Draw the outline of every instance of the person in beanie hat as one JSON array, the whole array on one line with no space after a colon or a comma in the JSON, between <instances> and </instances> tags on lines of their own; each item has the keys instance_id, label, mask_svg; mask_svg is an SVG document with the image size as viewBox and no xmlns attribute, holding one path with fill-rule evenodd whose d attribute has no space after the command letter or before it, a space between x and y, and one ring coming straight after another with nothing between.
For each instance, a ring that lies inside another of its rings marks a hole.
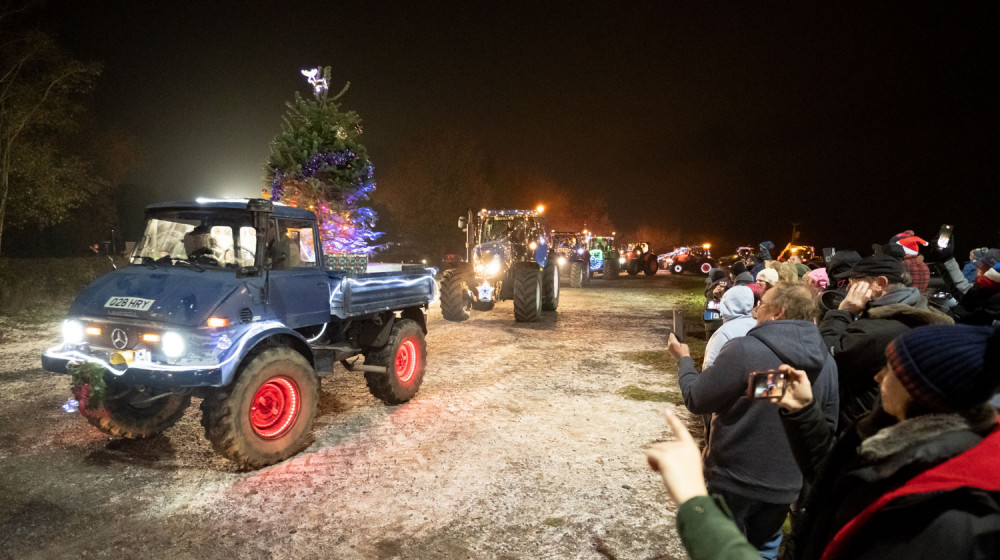
<instances>
[{"instance_id":1,"label":"person in beanie hat","mask_svg":"<svg viewBox=\"0 0 1000 560\"><path fill-rule=\"evenodd\" d=\"M782 424L804 477L813 482L803 505L805 514L786 542L784 559L819 559L1000 558L1000 452L1000 439L996 411L985 402L1000 385L1000 331L983 327L948 325L917 328L896 338L888 345L886 366L877 374L883 405L836 438L814 402L808 374L785 365L780 368L788 377L784 395L778 401ZM649 464L660 473L671 495L680 496L676 528L692 559L752 558L753 547L723 523L725 512L704 490L704 482L696 479L696 447L681 433L679 442L656 444L646 453ZM676 433L684 426L668 415L668 421Z\"/></svg>"},{"instance_id":2,"label":"person in beanie hat","mask_svg":"<svg viewBox=\"0 0 1000 560\"><path fill-rule=\"evenodd\" d=\"M930 280L930 272L928 266L919 255L919 247L928 245L927 241L915 235L912 230L907 230L892 237L890 241L903 249L904 255L902 260L904 268L910 276L910 284L922 293L927 291Z\"/></svg>"},{"instance_id":3,"label":"person in beanie hat","mask_svg":"<svg viewBox=\"0 0 1000 560\"><path fill-rule=\"evenodd\" d=\"M848 291L836 309L826 311L819 325L824 340L837 362L840 379L840 426L845 428L874 408L878 397L878 388L873 378L885 363L885 350L889 342L900 334L916 327L933 324L949 324L954 322L951 317L928 306L927 300L916 288L905 285L905 272L900 261L887 252L863 258L847 271L836 274L836 279L849 281Z\"/></svg>"}]
</instances>

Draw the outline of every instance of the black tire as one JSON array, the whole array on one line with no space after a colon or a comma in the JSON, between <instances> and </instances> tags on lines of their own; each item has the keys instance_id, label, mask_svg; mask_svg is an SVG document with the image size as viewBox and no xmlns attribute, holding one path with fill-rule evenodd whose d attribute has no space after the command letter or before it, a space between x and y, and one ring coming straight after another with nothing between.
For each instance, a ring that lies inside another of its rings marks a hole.
<instances>
[{"instance_id":1,"label":"black tire","mask_svg":"<svg viewBox=\"0 0 1000 560\"><path fill-rule=\"evenodd\" d=\"M470 317L472 302L466 293L464 276L459 268L454 268L445 271L441 276L440 301L443 318L450 321L459 322L466 320Z\"/></svg>"},{"instance_id":2,"label":"black tire","mask_svg":"<svg viewBox=\"0 0 1000 560\"><path fill-rule=\"evenodd\" d=\"M541 300L542 296L541 271L533 264L516 267L514 275L514 310L515 320L521 322L537 322L541 316Z\"/></svg>"},{"instance_id":3,"label":"black tire","mask_svg":"<svg viewBox=\"0 0 1000 560\"><path fill-rule=\"evenodd\" d=\"M258 468L279 462L295 454L308 444L317 406L319 381L313 369L305 357L290 348L269 347L251 355L241 367L235 380L227 387L210 392L202 402L202 423L207 438L218 453L243 466Z\"/></svg>"},{"instance_id":4,"label":"black tire","mask_svg":"<svg viewBox=\"0 0 1000 560\"><path fill-rule=\"evenodd\" d=\"M613 262L609 255L607 254L602 266L602 276L606 279L610 279L617 276L617 267L612 263L617 263L616 258Z\"/></svg>"},{"instance_id":5,"label":"black tire","mask_svg":"<svg viewBox=\"0 0 1000 560\"><path fill-rule=\"evenodd\" d=\"M375 397L390 405L400 404L409 401L418 391L421 386L426 366L426 344L423 331L418 324L411 320L401 319L394 322L387 344L366 354L365 359L366 364L386 367L386 372L365 371L364 374L369 391Z\"/></svg>"},{"instance_id":6,"label":"black tire","mask_svg":"<svg viewBox=\"0 0 1000 560\"><path fill-rule=\"evenodd\" d=\"M671 269L673 273L677 274L681 274L684 272L684 268L683 264L679 263L676 263L672 265Z\"/></svg>"},{"instance_id":7,"label":"black tire","mask_svg":"<svg viewBox=\"0 0 1000 560\"><path fill-rule=\"evenodd\" d=\"M593 272L590 268L591 264L588 258L588 260L584 262L584 275L583 286L588 286L593 278Z\"/></svg>"},{"instance_id":8,"label":"black tire","mask_svg":"<svg viewBox=\"0 0 1000 560\"><path fill-rule=\"evenodd\" d=\"M614 279L618 279L621 271L620 255L616 252L611 252L609 257L605 262L606 278Z\"/></svg>"},{"instance_id":9,"label":"black tire","mask_svg":"<svg viewBox=\"0 0 1000 560\"><path fill-rule=\"evenodd\" d=\"M659 264L656 258L651 253L646 259L645 266L643 272L647 275L652 276L656 275L659 268Z\"/></svg>"},{"instance_id":10,"label":"black tire","mask_svg":"<svg viewBox=\"0 0 1000 560\"><path fill-rule=\"evenodd\" d=\"M581 288L585 282L586 275L585 264L581 261L575 261L571 263L570 276L570 286L574 288Z\"/></svg>"},{"instance_id":11,"label":"black tire","mask_svg":"<svg viewBox=\"0 0 1000 560\"><path fill-rule=\"evenodd\" d=\"M640 270L639 264L640 264L638 259L630 259L627 264L627 273L631 276L637 275Z\"/></svg>"},{"instance_id":12,"label":"black tire","mask_svg":"<svg viewBox=\"0 0 1000 560\"><path fill-rule=\"evenodd\" d=\"M157 394L124 387L117 387L113 382L107 385L107 394L117 396L112 399L106 399L102 406L109 414L102 417L87 416L88 422L101 431L112 436L130 439L140 439L154 436L161 433L178 422L191 402L191 396L175 393L151 401L147 400Z\"/></svg>"},{"instance_id":13,"label":"black tire","mask_svg":"<svg viewBox=\"0 0 1000 560\"><path fill-rule=\"evenodd\" d=\"M542 309L548 311L554 311L558 308L560 287L559 284L559 270L556 261L550 257L542 273L543 292L542 299Z\"/></svg>"}]
</instances>

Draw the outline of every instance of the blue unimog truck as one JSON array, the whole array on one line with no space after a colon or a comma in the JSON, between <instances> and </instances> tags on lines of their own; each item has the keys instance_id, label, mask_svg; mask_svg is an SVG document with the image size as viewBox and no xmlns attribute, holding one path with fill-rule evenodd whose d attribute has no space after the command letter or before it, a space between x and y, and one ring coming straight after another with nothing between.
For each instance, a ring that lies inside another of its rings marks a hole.
<instances>
[{"instance_id":1,"label":"blue unimog truck","mask_svg":"<svg viewBox=\"0 0 1000 560\"><path fill-rule=\"evenodd\" d=\"M63 341L42 354L43 369L63 374L82 364L97 364L103 371L104 394L99 410L83 411L89 422L108 435L143 439L161 432L178 422L193 397L200 397L204 432L217 452L247 467L262 467L285 459L308 445L318 402L319 377L331 374L337 361L350 370L363 371L370 393L390 405L411 400L423 381L426 359L426 310L435 296L434 270L415 265L388 265L386 271L367 272L365 255L323 254L315 213L258 199L199 200L191 202L153 204L146 209L145 230L132 255L130 265L98 278L77 296L63 325Z\"/></svg>"},{"instance_id":2,"label":"blue unimog truck","mask_svg":"<svg viewBox=\"0 0 1000 560\"><path fill-rule=\"evenodd\" d=\"M484 210L474 215L471 210L459 219L459 227L466 232L466 261L457 263L442 273L440 302L443 316L448 321L464 321L470 317L471 310L490 311L498 301L513 300L515 321L532 322L540 320L542 310L556 311L559 299L559 271L549 234L546 229L541 210Z\"/></svg>"}]
</instances>

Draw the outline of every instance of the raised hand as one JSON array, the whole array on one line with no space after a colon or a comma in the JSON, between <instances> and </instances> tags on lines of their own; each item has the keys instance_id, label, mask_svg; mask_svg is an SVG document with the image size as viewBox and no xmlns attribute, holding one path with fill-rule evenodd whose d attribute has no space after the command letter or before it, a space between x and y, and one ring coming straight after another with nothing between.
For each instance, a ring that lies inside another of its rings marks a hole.
<instances>
[{"instance_id":1,"label":"raised hand","mask_svg":"<svg viewBox=\"0 0 1000 560\"><path fill-rule=\"evenodd\" d=\"M663 409L662 414L667 424L677 437L676 441L656 443L646 451L647 460L651 468L660 474L667 490L678 505L693 497L707 495L707 491L702 470L701 454L688 430L670 409Z\"/></svg>"}]
</instances>

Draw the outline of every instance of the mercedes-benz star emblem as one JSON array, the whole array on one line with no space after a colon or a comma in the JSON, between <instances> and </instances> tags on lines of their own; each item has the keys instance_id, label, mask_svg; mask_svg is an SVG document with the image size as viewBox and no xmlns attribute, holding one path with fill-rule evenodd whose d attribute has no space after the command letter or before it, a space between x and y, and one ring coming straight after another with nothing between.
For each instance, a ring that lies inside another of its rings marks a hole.
<instances>
[{"instance_id":1,"label":"mercedes-benz star emblem","mask_svg":"<svg viewBox=\"0 0 1000 560\"><path fill-rule=\"evenodd\" d=\"M121 350L126 348L128 342L128 338L126 333L123 329L115 328L111 334L111 340L114 347Z\"/></svg>"}]
</instances>

